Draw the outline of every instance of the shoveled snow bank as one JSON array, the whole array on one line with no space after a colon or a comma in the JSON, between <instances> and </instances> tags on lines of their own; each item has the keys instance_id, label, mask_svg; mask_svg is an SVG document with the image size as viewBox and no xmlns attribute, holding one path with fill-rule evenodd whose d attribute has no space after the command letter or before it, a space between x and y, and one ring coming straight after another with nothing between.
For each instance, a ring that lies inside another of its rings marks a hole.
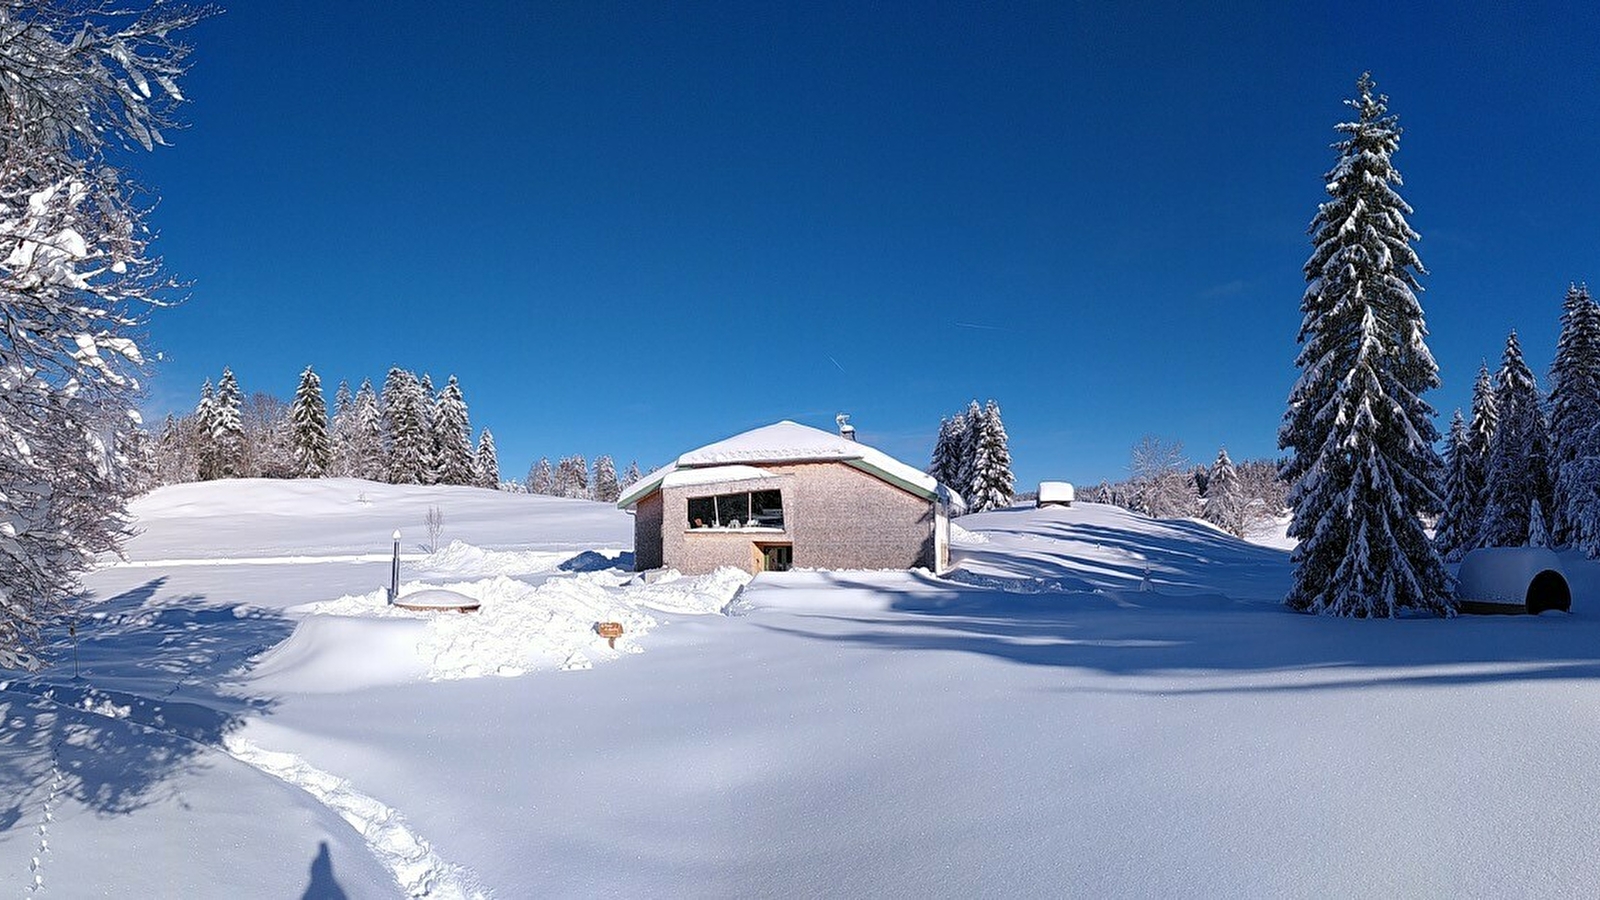
<instances>
[{"instance_id":1,"label":"shoveled snow bank","mask_svg":"<svg viewBox=\"0 0 1600 900\"><path fill-rule=\"evenodd\" d=\"M505 576L442 585L481 602L477 612L417 612L391 606L383 589L295 607L288 612L307 616L288 639L261 656L253 665L252 682L282 690L312 693L338 692L379 683L521 675L534 670L576 670L643 650L640 639L660 624L653 612L696 615L722 613L751 576L732 568L689 579L672 573L652 584L630 584L631 574L613 569L560 575L534 585ZM594 630L598 622L620 622L624 630L614 649ZM402 585L401 594L439 586L414 582Z\"/></svg>"},{"instance_id":2,"label":"shoveled snow bank","mask_svg":"<svg viewBox=\"0 0 1600 900\"><path fill-rule=\"evenodd\" d=\"M413 568L433 574L476 575L523 575L555 571L561 564L574 556L574 550L488 550L457 540L436 552L414 561ZM614 550L612 556L622 552Z\"/></svg>"}]
</instances>

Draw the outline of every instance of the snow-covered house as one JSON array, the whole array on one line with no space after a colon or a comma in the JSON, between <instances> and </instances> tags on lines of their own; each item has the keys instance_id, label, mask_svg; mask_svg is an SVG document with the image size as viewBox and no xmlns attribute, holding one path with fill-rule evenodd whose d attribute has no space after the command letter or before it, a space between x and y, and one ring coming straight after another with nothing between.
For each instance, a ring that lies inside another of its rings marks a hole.
<instances>
[{"instance_id":1,"label":"snow-covered house","mask_svg":"<svg viewBox=\"0 0 1600 900\"><path fill-rule=\"evenodd\" d=\"M1042 481L1039 485L1036 502L1036 507L1056 506L1071 507L1075 497L1074 487L1071 483L1059 481Z\"/></svg>"},{"instance_id":2,"label":"snow-covered house","mask_svg":"<svg viewBox=\"0 0 1600 900\"><path fill-rule=\"evenodd\" d=\"M887 569L921 567L942 571L949 566L949 513L962 500L925 472L851 439L787 420L748 431L683 454L673 463L626 488L617 506L635 511L635 566L640 570L668 567L693 575L729 565L754 572L802 567L828 569Z\"/></svg>"}]
</instances>

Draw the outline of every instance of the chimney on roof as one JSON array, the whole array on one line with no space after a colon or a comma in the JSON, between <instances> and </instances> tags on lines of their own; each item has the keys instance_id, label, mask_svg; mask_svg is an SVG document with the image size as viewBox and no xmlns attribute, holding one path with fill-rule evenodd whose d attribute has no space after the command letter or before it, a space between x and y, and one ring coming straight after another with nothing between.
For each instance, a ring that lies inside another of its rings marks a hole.
<instances>
[{"instance_id":1,"label":"chimney on roof","mask_svg":"<svg viewBox=\"0 0 1600 900\"><path fill-rule=\"evenodd\" d=\"M836 416L836 422L841 436L846 439L851 441L855 441L855 427L848 422L849 415L841 413Z\"/></svg>"}]
</instances>

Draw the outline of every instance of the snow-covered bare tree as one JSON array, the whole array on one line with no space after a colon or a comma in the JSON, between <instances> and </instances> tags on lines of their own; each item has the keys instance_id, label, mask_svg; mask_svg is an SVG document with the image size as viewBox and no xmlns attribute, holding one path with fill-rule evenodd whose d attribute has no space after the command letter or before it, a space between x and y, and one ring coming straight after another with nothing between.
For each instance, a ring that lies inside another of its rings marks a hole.
<instances>
[{"instance_id":1,"label":"snow-covered bare tree","mask_svg":"<svg viewBox=\"0 0 1600 900\"><path fill-rule=\"evenodd\" d=\"M1434 544L1447 561L1458 561L1472 545L1480 522L1473 514L1472 498L1480 492L1480 485L1471 481L1471 459L1466 428L1461 411L1457 409L1454 413L1446 441L1444 494L1442 511L1435 527Z\"/></svg>"},{"instance_id":2,"label":"snow-covered bare tree","mask_svg":"<svg viewBox=\"0 0 1600 900\"><path fill-rule=\"evenodd\" d=\"M1575 543L1575 523L1582 514L1577 507L1588 504L1593 485L1586 480L1580 456L1591 432L1600 422L1600 309L1585 285L1571 285L1565 297L1560 336L1550 372L1549 420L1552 503L1549 509L1551 543L1559 547Z\"/></svg>"},{"instance_id":3,"label":"snow-covered bare tree","mask_svg":"<svg viewBox=\"0 0 1600 900\"><path fill-rule=\"evenodd\" d=\"M156 483L162 485L199 481L196 444L192 417L179 418L169 413L156 439Z\"/></svg>"},{"instance_id":4,"label":"snow-covered bare tree","mask_svg":"<svg viewBox=\"0 0 1600 900\"><path fill-rule=\"evenodd\" d=\"M1402 132L1368 73L1361 75L1351 106L1357 119L1336 126L1346 137L1335 145L1339 158L1325 180L1329 199L1321 204L1310 226L1314 251L1303 269L1308 283L1301 305L1299 370L1279 435L1280 447L1293 451L1284 471L1295 483L1291 496L1294 578L1286 603L1296 610L1359 617L1392 617L1409 608L1448 616L1455 610L1451 580L1421 518L1438 511L1441 462L1434 445L1438 435L1422 393L1438 386L1437 366L1428 348L1418 278L1425 270L1410 244L1419 237L1406 220L1412 210L1395 190L1402 178L1391 162Z\"/></svg>"},{"instance_id":5,"label":"snow-covered bare tree","mask_svg":"<svg viewBox=\"0 0 1600 900\"><path fill-rule=\"evenodd\" d=\"M1013 501L1015 485L1008 445L1008 437L1001 419L1000 409L994 400L989 400L987 404L968 425L973 451L969 480L961 492L971 512L1008 508Z\"/></svg>"},{"instance_id":6,"label":"snow-covered bare tree","mask_svg":"<svg viewBox=\"0 0 1600 900\"><path fill-rule=\"evenodd\" d=\"M290 412L292 447L299 477L321 478L329 474L333 459L332 448L328 432L327 412L321 389L320 378L309 365L303 372Z\"/></svg>"},{"instance_id":7,"label":"snow-covered bare tree","mask_svg":"<svg viewBox=\"0 0 1600 900\"><path fill-rule=\"evenodd\" d=\"M77 589L77 578L99 552L114 550L126 532L126 487L118 472L114 441L138 423L131 417L143 358L134 338L148 310L171 300L176 285L150 250L152 196L124 174L123 160L140 147L151 150L173 128L188 51L176 36L207 13L174 6L33 0L8 0L0 6L0 667L33 667L38 628L64 609Z\"/></svg>"},{"instance_id":8,"label":"snow-covered bare tree","mask_svg":"<svg viewBox=\"0 0 1600 900\"><path fill-rule=\"evenodd\" d=\"M493 490L499 490L500 479L497 452L492 434L488 428L484 428L480 433L476 452L474 456L474 482L477 486Z\"/></svg>"},{"instance_id":9,"label":"snow-covered bare tree","mask_svg":"<svg viewBox=\"0 0 1600 900\"><path fill-rule=\"evenodd\" d=\"M435 455L434 462L436 483L451 485L472 485L476 477L473 469L471 435L468 411L456 377L452 374L439 394L433 417Z\"/></svg>"},{"instance_id":10,"label":"snow-covered bare tree","mask_svg":"<svg viewBox=\"0 0 1600 900\"><path fill-rule=\"evenodd\" d=\"M609 455L602 455L596 459L594 466L593 499L600 502L614 503L620 495L620 487L614 461Z\"/></svg>"},{"instance_id":11,"label":"snow-covered bare tree","mask_svg":"<svg viewBox=\"0 0 1600 900\"><path fill-rule=\"evenodd\" d=\"M1206 520L1233 535L1243 537L1246 529L1248 509L1236 468L1227 454L1226 449L1222 448L1207 475L1204 495L1205 501L1203 513Z\"/></svg>"},{"instance_id":12,"label":"snow-covered bare tree","mask_svg":"<svg viewBox=\"0 0 1600 900\"><path fill-rule=\"evenodd\" d=\"M256 391L244 399L240 409L240 419L243 429L243 462L240 468L240 476L284 479L297 477L299 472L294 453L290 403L275 395L264 391Z\"/></svg>"},{"instance_id":13,"label":"snow-covered bare tree","mask_svg":"<svg viewBox=\"0 0 1600 900\"><path fill-rule=\"evenodd\" d=\"M545 495L555 495L555 477L548 457L542 457L530 467L526 481L527 491L532 494Z\"/></svg>"},{"instance_id":14,"label":"snow-covered bare tree","mask_svg":"<svg viewBox=\"0 0 1600 900\"><path fill-rule=\"evenodd\" d=\"M1128 501L1132 510L1154 518L1173 518L1191 516L1197 512L1199 499L1195 484L1188 471L1188 463L1181 441L1167 441L1152 435L1145 435L1130 450L1130 480Z\"/></svg>"},{"instance_id":15,"label":"snow-covered bare tree","mask_svg":"<svg viewBox=\"0 0 1600 900\"><path fill-rule=\"evenodd\" d=\"M1487 499L1478 539L1478 546L1518 547L1527 545L1531 531L1530 513L1537 499L1542 510L1550 506L1549 437L1538 388L1532 372L1525 362L1516 332L1512 331L1508 337L1500 370L1496 373L1495 401L1498 412L1498 422L1490 448L1485 492ZM1540 523L1540 529L1547 529L1547 523Z\"/></svg>"}]
</instances>

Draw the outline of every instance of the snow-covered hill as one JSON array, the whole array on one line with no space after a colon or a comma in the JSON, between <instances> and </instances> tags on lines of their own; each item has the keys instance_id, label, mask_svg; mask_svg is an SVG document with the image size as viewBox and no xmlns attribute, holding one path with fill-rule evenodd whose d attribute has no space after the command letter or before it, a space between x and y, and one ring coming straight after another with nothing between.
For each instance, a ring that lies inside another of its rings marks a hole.
<instances>
[{"instance_id":1,"label":"snow-covered hill","mask_svg":"<svg viewBox=\"0 0 1600 900\"><path fill-rule=\"evenodd\" d=\"M1592 713L1600 698L1600 621L1593 565L1572 559L1573 615L1362 622L1295 616L1278 603L1290 575L1285 551L1236 541L1198 522L1156 522L1112 508L1014 509L963 517L959 572L798 572L761 576L735 595L739 579L627 584L628 517L598 504L331 481L218 483L166 490L143 501L133 560L91 575L95 600L79 628L80 680L64 633L56 667L0 686L0 870L61 896L319 896L583 896L916 895L951 896L1589 896L1599 892L1600 770L1582 763L1600 751ZM466 542L406 563L407 585L450 584L485 600L482 614L398 614L381 604L386 565L352 560L436 503L446 509L446 537ZM603 615L629 623L615 651L589 628ZM575 647L590 667L560 665Z\"/></svg>"}]
</instances>

